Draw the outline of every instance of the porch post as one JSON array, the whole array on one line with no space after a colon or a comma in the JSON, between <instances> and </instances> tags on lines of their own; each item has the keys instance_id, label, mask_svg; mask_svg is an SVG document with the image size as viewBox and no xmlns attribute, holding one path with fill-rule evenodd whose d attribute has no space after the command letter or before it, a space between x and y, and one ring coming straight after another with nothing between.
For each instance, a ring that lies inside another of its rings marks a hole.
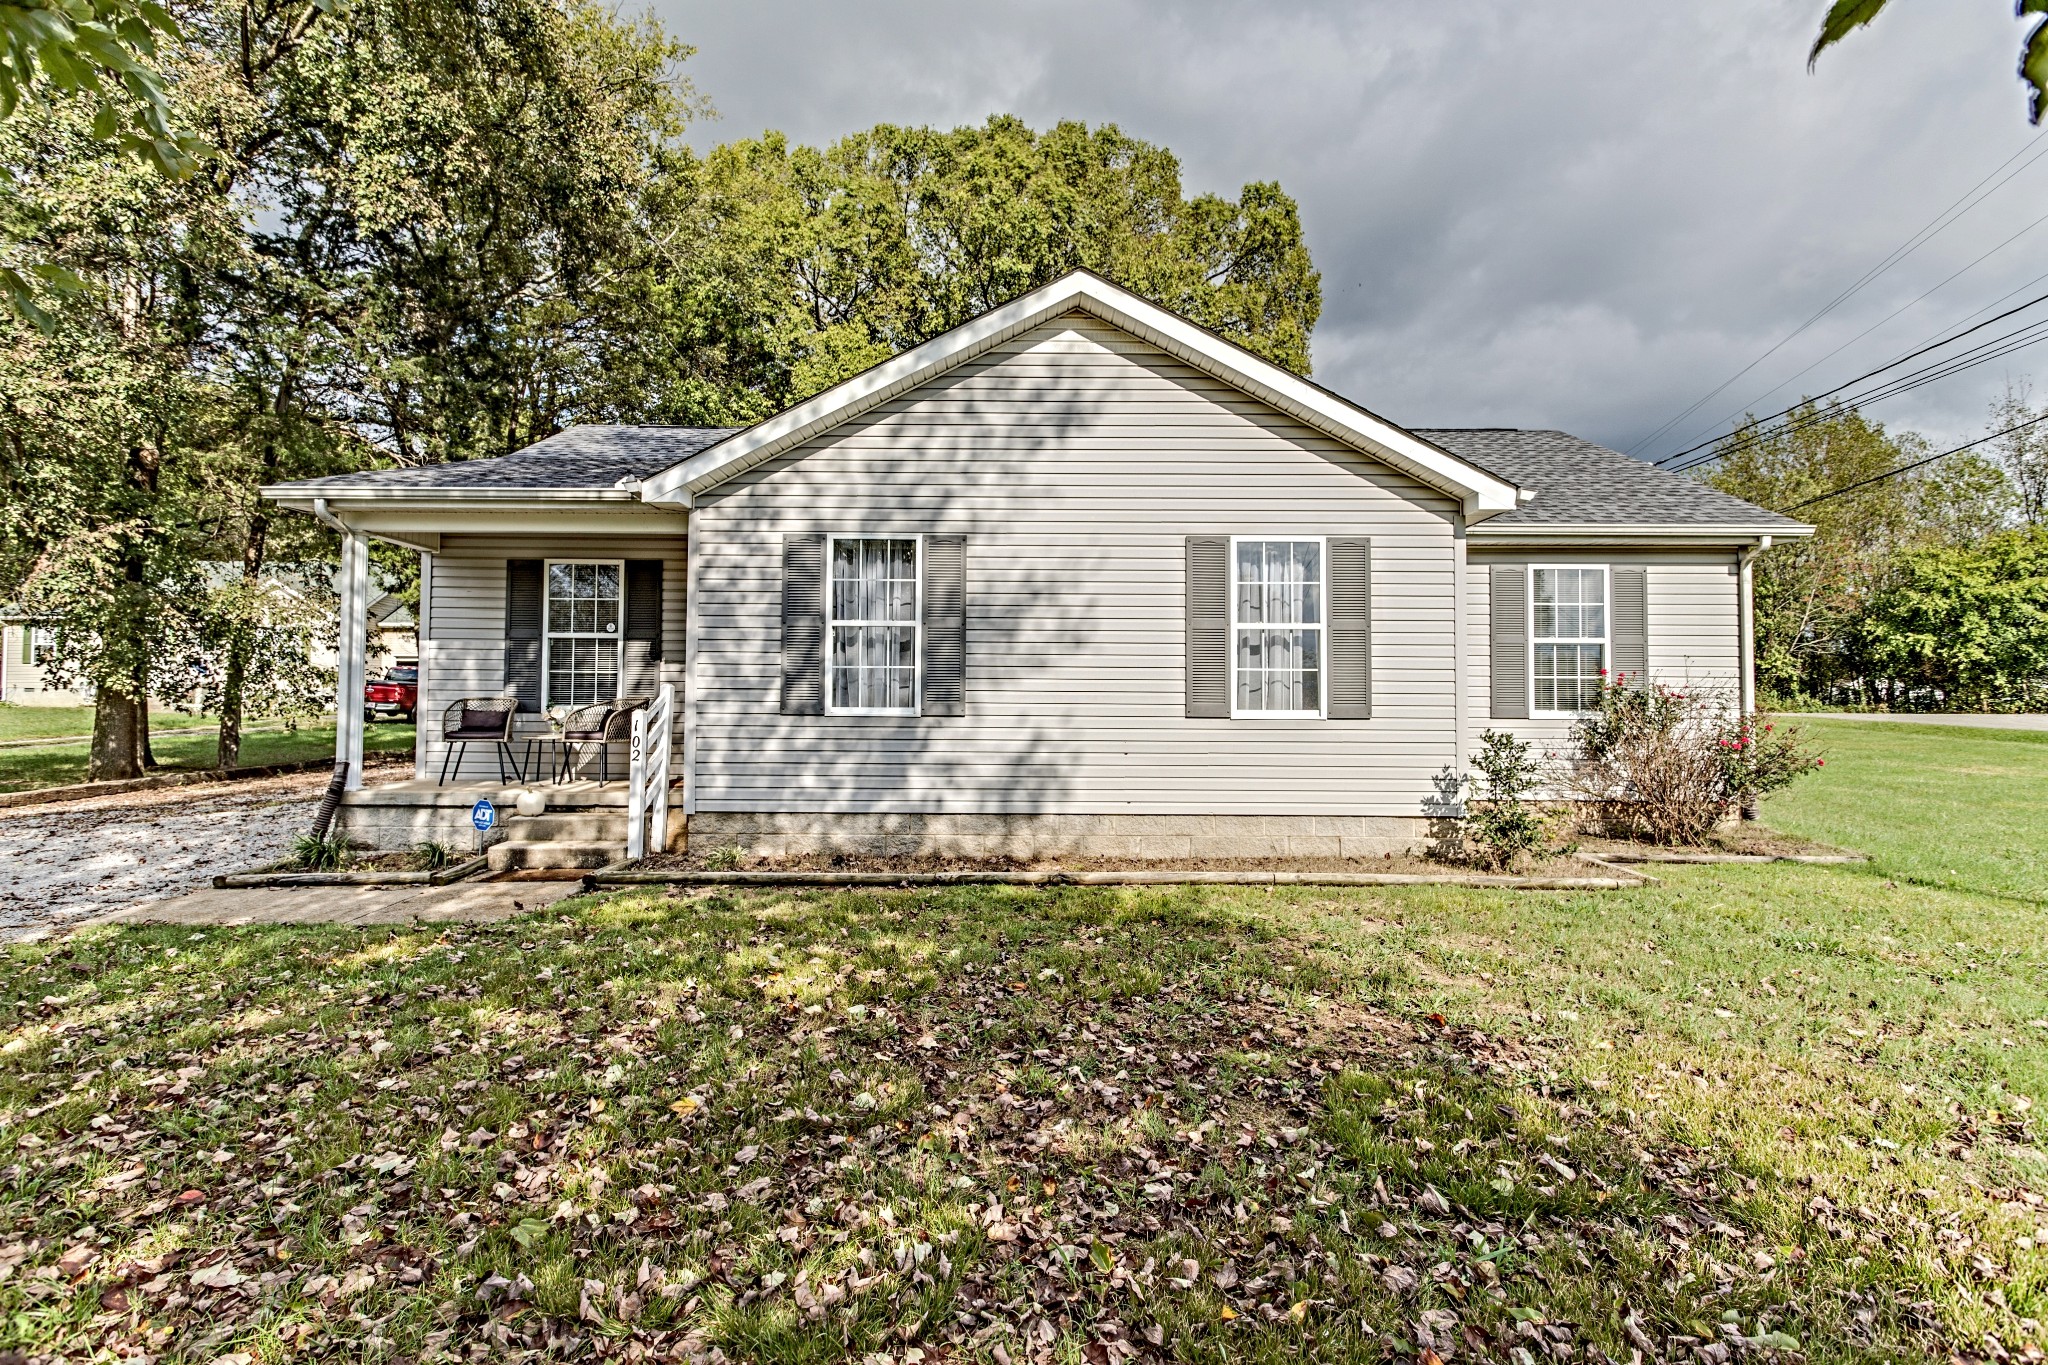
<instances>
[{"instance_id":1,"label":"porch post","mask_svg":"<svg viewBox=\"0 0 2048 1365\"><path fill-rule=\"evenodd\" d=\"M361 788L364 729L363 697L365 678L368 590L368 540L363 534L350 530L343 535L340 595L340 626L337 701L336 763L348 763L347 790Z\"/></svg>"}]
</instances>

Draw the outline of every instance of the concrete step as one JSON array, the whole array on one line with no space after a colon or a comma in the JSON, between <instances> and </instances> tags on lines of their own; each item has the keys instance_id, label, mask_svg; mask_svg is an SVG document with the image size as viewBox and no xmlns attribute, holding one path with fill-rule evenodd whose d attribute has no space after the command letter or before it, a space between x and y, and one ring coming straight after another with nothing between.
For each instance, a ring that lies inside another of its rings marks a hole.
<instances>
[{"instance_id":1,"label":"concrete step","mask_svg":"<svg viewBox=\"0 0 2048 1365\"><path fill-rule=\"evenodd\" d=\"M605 841L623 843L627 837L628 821L625 811L595 809L591 810L554 811L538 816L515 816L505 821L505 832L509 839L533 842L556 841Z\"/></svg>"},{"instance_id":2,"label":"concrete step","mask_svg":"<svg viewBox=\"0 0 2048 1365\"><path fill-rule=\"evenodd\" d=\"M557 868L598 868L623 859L625 855L625 842L509 839L493 845L487 851L487 867L493 871Z\"/></svg>"}]
</instances>

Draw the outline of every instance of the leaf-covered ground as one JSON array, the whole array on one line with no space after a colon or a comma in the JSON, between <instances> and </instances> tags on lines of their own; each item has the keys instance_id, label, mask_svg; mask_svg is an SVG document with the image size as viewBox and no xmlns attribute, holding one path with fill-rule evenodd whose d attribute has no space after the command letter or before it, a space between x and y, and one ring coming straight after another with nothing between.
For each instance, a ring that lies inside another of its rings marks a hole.
<instances>
[{"instance_id":1,"label":"leaf-covered ground","mask_svg":"<svg viewBox=\"0 0 2048 1365\"><path fill-rule=\"evenodd\" d=\"M2039 1359L2048 1231L2031 1105L2041 1097L2048 993L2035 908L1892 884L1864 869L1680 868L1661 886L1605 895L970 888L924 894L620 895L497 925L425 930L125 928L8 950L0 968L0 1357L45 1360L517 1359L958 1360L1772 1360Z\"/></svg>"}]
</instances>

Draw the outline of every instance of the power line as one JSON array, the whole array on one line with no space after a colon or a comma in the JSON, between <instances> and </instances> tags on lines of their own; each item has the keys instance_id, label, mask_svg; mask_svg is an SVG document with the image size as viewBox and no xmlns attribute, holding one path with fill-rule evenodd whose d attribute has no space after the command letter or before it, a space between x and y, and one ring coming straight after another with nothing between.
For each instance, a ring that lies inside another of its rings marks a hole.
<instances>
[{"instance_id":1,"label":"power line","mask_svg":"<svg viewBox=\"0 0 2048 1365\"><path fill-rule=\"evenodd\" d=\"M1725 443L1680 464L1666 466L1673 472L1684 472L1739 453L1776 436L1792 434L1836 419L1859 406L1875 403L1921 388L1952 375L2005 356L2048 339L2048 323L2037 323L2022 331L2034 333L1967 361L1946 362L1915 373L1920 377L1908 377L1856 397L1818 408L1777 428L1753 427L1730 437Z\"/></svg>"},{"instance_id":2,"label":"power line","mask_svg":"<svg viewBox=\"0 0 2048 1365\"><path fill-rule=\"evenodd\" d=\"M1765 418L1757 419L1760 425L1788 415L1807 403L1814 402L1873 378L1930 352L1952 344L1973 333L2048 301L2048 294L2042 294L1953 335L1927 344L1896 359L1830 389L1822 391ZM1686 456L1715 445L1723 438L1718 437L1708 439L1666 456L1654 463L1666 468Z\"/></svg>"},{"instance_id":3,"label":"power line","mask_svg":"<svg viewBox=\"0 0 2048 1365\"><path fill-rule=\"evenodd\" d=\"M2048 420L2048 412L2044 414L1958 446L1809 498L1780 510L1787 514L1911 471Z\"/></svg>"},{"instance_id":4,"label":"power line","mask_svg":"<svg viewBox=\"0 0 2048 1365\"><path fill-rule=\"evenodd\" d=\"M2044 214L1983 253L1918 296L1803 368L1743 408L1724 416L1709 429L1715 429L1735 419L1743 410L1774 395L1817 367L1931 296L1999 251L2048 221L2048 214ZM2048 276L2038 276L2030 284Z\"/></svg>"},{"instance_id":5,"label":"power line","mask_svg":"<svg viewBox=\"0 0 2048 1365\"><path fill-rule=\"evenodd\" d=\"M1775 436L1793 433L1836 419L1847 411L1902 395L2048 340L2048 319L2030 323L1914 371L1901 375L1860 393L1848 395L1818 406L1775 429L1765 424L1797 413L1799 404L1729 435L1679 454L1693 457L1660 465L1673 472L1684 472L1741 452Z\"/></svg>"},{"instance_id":6,"label":"power line","mask_svg":"<svg viewBox=\"0 0 2048 1365\"><path fill-rule=\"evenodd\" d=\"M1763 362L1873 280L1891 268L2029 166L2044 153L2048 153L2048 142L2037 148L2030 142L2003 162L1925 226L1757 358L1628 450L1633 455L1652 443ZM2034 155L1988 189L1982 188L2030 149Z\"/></svg>"}]
</instances>

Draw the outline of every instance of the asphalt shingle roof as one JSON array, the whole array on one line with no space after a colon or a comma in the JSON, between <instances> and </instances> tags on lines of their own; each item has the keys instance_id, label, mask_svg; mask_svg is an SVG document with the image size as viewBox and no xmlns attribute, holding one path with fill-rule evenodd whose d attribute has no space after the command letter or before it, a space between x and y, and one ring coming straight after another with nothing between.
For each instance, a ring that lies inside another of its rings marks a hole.
<instances>
[{"instance_id":1,"label":"asphalt shingle roof","mask_svg":"<svg viewBox=\"0 0 2048 1365\"><path fill-rule=\"evenodd\" d=\"M446 490L538 490L609 489L623 479L643 479L699 452L732 434L737 429L648 426L584 425L565 430L509 455L497 458L329 476L288 485L311 492L343 488Z\"/></svg>"},{"instance_id":2,"label":"asphalt shingle roof","mask_svg":"<svg viewBox=\"0 0 2048 1365\"><path fill-rule=\"evenodd\" d=\"M1414 428L1413 433L1537 496L1527 505L1486 519L1487 530L1554 525L1737 525L1761 529L1797 527L1800 523L1677 474L1560 431L1490 428L1442 429Z\"/></svg>"},{"instance_id":3,"label":"asphalt shingle roof","mask_svg":"<svg viewBox=\"0 0 2048 1365\"><path fill-rule=\"evenodd\" d=\"M1416 429L1415 434L1537 496L1526 506L1487 519L1488 529L1571 524L1618 525L1740 525L1765 529L1798 523L1686 478L1560 431L1490 428ZM309 492L346 488L441 490L599 490L653 475L733 434L734 428L586 425L566 430L502 458L332 476L291 485Z\"/></svg>"}]
</instances>

